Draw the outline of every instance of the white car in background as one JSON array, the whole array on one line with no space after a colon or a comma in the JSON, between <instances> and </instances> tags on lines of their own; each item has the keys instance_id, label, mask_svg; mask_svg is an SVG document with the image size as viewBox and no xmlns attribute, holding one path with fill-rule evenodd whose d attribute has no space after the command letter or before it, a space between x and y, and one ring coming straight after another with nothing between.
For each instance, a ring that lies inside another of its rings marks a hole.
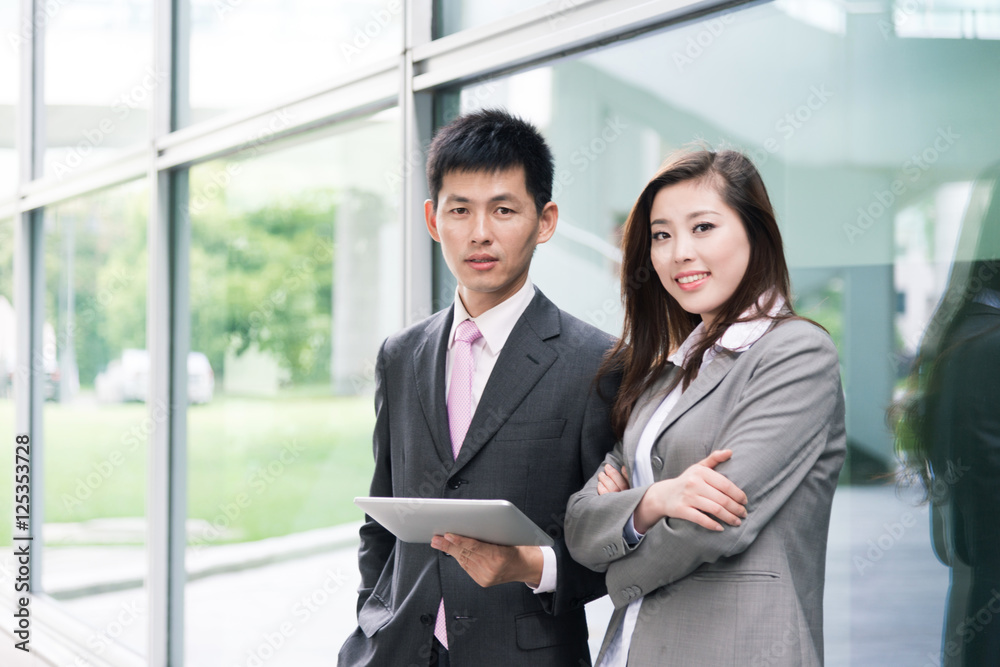
<instances>
[{"instance_id":1,"label":"white car in background","mask_svg":"<svg viewBox=\"0 0 1000 667\"><path fill-rule=\"evenodd\" d=\"M149 356L147 350L127 349L122 352L121 358L110 362L105 370L95 378L95 387L98 399L107 403L136 401L145 402L147 398L149 378ZM202 404L211 401L214 394L214 373L205 354L193 351L188 354L187 366L188 378L188 399L191 404Z\"/></svg>"}]
</instances>

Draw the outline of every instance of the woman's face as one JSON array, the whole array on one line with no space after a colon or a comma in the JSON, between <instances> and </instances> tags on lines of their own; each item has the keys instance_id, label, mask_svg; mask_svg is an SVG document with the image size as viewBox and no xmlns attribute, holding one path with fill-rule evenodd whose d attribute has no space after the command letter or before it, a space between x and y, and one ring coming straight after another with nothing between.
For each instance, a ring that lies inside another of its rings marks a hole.
<instances>
[{"instance_id":1,"label":"woman's face","mask_svg":"<svg viewBox=\"0 0 1000 667\"><path fill-rule=\"evenodd\" d=\"M742 281L749 262L750 244L743 224L738 214L723 201L711 179L704 178L680 183L662 188L655 196L651 211L651 260L658 277L666 290L686 312L700 315L707 326L711 324Z\"/></svg>"}]
</instances>

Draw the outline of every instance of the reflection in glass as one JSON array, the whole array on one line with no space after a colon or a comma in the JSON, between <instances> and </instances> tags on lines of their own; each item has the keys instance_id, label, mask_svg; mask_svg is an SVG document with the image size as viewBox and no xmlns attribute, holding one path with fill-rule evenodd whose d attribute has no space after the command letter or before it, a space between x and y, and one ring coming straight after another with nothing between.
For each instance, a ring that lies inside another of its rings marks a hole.
<instances>
[{"instance_id":1,"label":"reflection in glass","mask_svg":"<svg viewBox=\"0 0 1000 667\"><path fill-rule=\"evenodd\" d=\"M179 83L188 89L179 91L178 126L183 127L231 110L265 104L280 96L308 89L364 65L398 54L402 51L403 0L360 0L352 2L316 2L312 0L181 0L190 6L190 40L187 66Z\"/></svg>"},{"instance_id":2,"label":"reflection in glass","mask_svg":"<svg viewBox=\"0 0 1000 667\"><path fill-rule=\"evenodd\" d=\"M45 489L45 504L43 589L95 630L94 641L106 645L115 640L143 653L146 622L144 617L146 449L151 426L144 396L128 396L120 389L136 379L114 369L131 350L144 350L146 333L146 219L149 195L145 181L138 181L49 207L44 212L45 302L41 362L45 401L42 411L45 440L44 465Z\"/></svg>"},{"instance_id":3,"label":"reflection in glass","mask_svg":"<svg viewBox=\"0 0 1000 667\"><path fill-rule=\"evenodd\" d=\"M148 133L147 116L155 90L167 77L154 71L152 60L152 0L125 0L113 3L69 0L50 4L41 9L45 31L45 135L44 174L62 179L128 151L140 148Z\"/></svg>"},{"instance_id":4,"label":"reflection in glass","mask_svg":"<svg viewBox=\"0 0 1000 667\"><path fill-rule=\"evenodd\" d=\"M618 334L621 322L617 275L618 229L640 190L667 152L693 141L742 149L755 158L778 213L798 312L826 326L839 348L846 394L849 459L834 501L826 586L826 664L923 664L939 654L948 572L931 554L926 506L898 497L889 481L897 462L885 417L945 283L973 180L1000 155L993 110L1000 104L1000 41L913 39L892 31L901 16L886 3L882 12L836 3L782 1L714 15L548 66L450 91L439 98L440 123L470 109L502 105L538 124L553 148L557 165L554 198L561 212L554 239L538 249L531 279L557 304L588 322ZM435 298L449 298L451 286L438 276Z\"/></svg>"},{"instance_id":5,"label":"reflection in glass","mask_svg":"<svg viewBox=\"0 0 1000 667\"><path fill-rule=\"evenodd\" d=\"M1000 507L1000 281L1000 168L992 167L968 191L969 204L958 239L947 285L925 331L908 382L908 394L897 403L895 414L899 447L910 474L920 483L931 508L933 547L938 559L952 569L941 651L943 664L964 667L993 664L1000 660L1000 627L990 621L1000 605L1000 535L995 528L995 517Z\"/></svg>"},{"instance_id":6,"label":"reflection in glass","mask_svg":"<svg viewBox=\"0 0 1000 667\"><path fill-rule=\"evenodd\" d=\"M186 591L186 665L246 664L253 657L270 665L319 664L344 639L331 636L331 628L346 634L354 626L355 552L330 556L332 546L356 540L356 525L338 526L363 518L351 499L366 494L371 472L373 364L381 340L401 325L402 303L400 295L402 240L392 174L398 173L398 112L392 111L189 169L187 181L191 225L190 280L191 352L203 354L215 375L212 400L188 409L188 585Z\"/></svg>"}]
</instances>

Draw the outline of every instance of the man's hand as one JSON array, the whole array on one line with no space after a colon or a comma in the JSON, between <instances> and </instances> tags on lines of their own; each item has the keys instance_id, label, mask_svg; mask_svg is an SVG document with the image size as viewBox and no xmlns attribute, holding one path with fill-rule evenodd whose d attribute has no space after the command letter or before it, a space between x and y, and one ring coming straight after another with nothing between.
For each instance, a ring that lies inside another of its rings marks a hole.
<instances>
[{"instance_id":1,"label":"man's hand","mask_svg":"<svg viewBox=\"0 0 1000 667\"><path fill-rule=\"evenodd\" d=\"M543 563L543 556L538 546L502 546L480 541L470 538L447 533L443 536L434 536L430 546L454 557L460 566L483 588L510 582L523 582L536 589L540 585Z\"/></svg>"},{"instance_id":2,"label":"man's hand","mask_svg":"<svg viewBox=\"0 0 1000 667\"><path fill-rule=\"evenodd\" d=\"M728 479L713 469L716 465L731 458L732 450L717 450L700 462L689 467L679 477L658 481L648 488L633 515L634 527L638 533L643 534L654 524L664 517L688 520L710 530L723 531L723 526L711 518L712 516L732 526L739 526L748 513L745 507L748 501L746 494Z\"/></svg>"}]
</instances>

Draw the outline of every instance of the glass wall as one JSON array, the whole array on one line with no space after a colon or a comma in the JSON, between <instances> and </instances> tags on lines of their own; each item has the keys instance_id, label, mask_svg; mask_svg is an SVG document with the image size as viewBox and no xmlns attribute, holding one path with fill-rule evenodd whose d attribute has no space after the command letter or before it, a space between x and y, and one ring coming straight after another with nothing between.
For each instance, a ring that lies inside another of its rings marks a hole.
<instances>
[{"instance_id":1,"label":"glass wall","mask_svg":"<svg viewBox=\"0 0 1000 667\"><path fill-rule=\"evenodd\" d=\"M991 309L994 275L1000 275L996 183L1000 149L1000 5L996 2L877 0L869 4L780 0L681 21L704 2L621 26L614 35L592 18L595 7L617 17L643 13L625 0L433 2L433 18L415 10L413 35L459 36L411 48L417 96L396 110L396 84L405 78L403 1L172 0L173 26L154 20L154 0L60 0L0 6L0 205L0 324L0 451L11 452L15 413L42 415L45 460L33 474L44 486L44 532L35 539L43 589L84 628L55 635L70 647L51 663L95 662L124 647L152 664L310 665L328 662L356 621L358 495L366 495L371 472L372 374L377 345L414 313L451 303L455 284L438 260L431 295L408 287L424 284L427 261L421 210L401 211L405 187L424 167L423 146L401 144L466 110L501 105L537 123L555 150L559 231L535 256L532 279L560 307L613 334L621 328L618 276L620 227L642 185L671 150L693 141L746 150L756 159L778 210L798 311L828 328L840 351L848 411L849 457L836 495L827 569L827 665L939 664L949 636L959 654L968 648L962 633L941 637L947 601L961 620L954 584L970 580L951 533L962 508L948 503L972 483L992 489L996 473L978 451L935 460L937 489L923 505L919 488L900 486L886 408L929 389L907 371L918 356L935 363L971 303ZM12 394L17 345L13 309L14 228L23 208L39 226L45 283L40 314L18 303L18 315L40 321L42 349L35 366L44 404ZM170 306L149 298L172 271L190 320L189 342L165 333L168 350L186 356L188 401L160 406L149 395L147 311L164 317ZM186 564L146 550L148 481L186 496ZM44 44L37 58L40 148L18 119L21 45L35 31ZM188 425L155 444L187 452L187 468L160 472L146 465L153 428L176 416ZM953 403L981 410L964 421L986 432L1000 396L979 376L962 384L988 389L971 396L952 390ZM183 600L148 599L144 585L150 560L185 584ZM44 153L44 175L15 200L21 153L37 147ZM169 98L175 133L152 137L150 111ZM163 611L183 602L184 637L167 649L156 641L176 619ZM592 646L599 644L610 611L606 598L590 605ZM170 80L153 69L153 39L173 45ZM148 248L180 263L147 282ZM176 221L183 231L175 246L160 247L146 229L167 230ZM474 39L496 29L511 47L511 62L498 62L496 43ZM10 515L11 474L0 475L0 510ZM149 160L121 161L121 171L97 168L131 153ZM280 107L262 132L261 109ZM9 549L0 560L0 581L10 569ZM72 176L81 187L68 193L59 181ZM1 522L0 543L10 543L10 524ZM177 220L160 219L160 208L180 212Z\"/></svg>"},{"instance_id":2,"label":"glass wall","mask_svg":"<svg viewBox=\"0 0 1000 667\"><path fill-rule=\"evenodd\" d=\"M178 127L189 125L231 110L246 109L269 102L283 95L308 91L338 75L401 53L403 17L403 0L382 1L320 2L313 0L181 0L180 4L189 14L189 42L181 41L178 46L182 66L177 101Z\"/></svg>"},{"instance_id":3,"label":"glass wall","mask_svg":"<svg viewBox=\"0 0 1000 667\"><path fill-rule=\"evenodd\" d=\"M840 350L848 410L849 459L835 501L827 578L827 665L920 664L939 653L949 574L930 547L929 509L916 490L898 490L892 479L896 464L885 410L901 393L905 374L951 272L962 224L970 215L970 194L977 179L996 180L984 172L1000 159L1000 142L993 111L1000 102L1000 41L939 39L899 32L906 15L854 13L843 8L820 11L819 3L774 3L718 15L541 68L453 91L442 97L443 121L463 110L501 105L537 123L556 154L555 200L561 208L556 236L536 252L531 279L557 304L596 326L619 334L621 323L618 277L620 227L641 188L670 151L691 142L742 149L754 156L778 211L798 312L826 326ZM449 284L439 273L439 297L450 301Z\"/></svg>"},{"instance_id":4,"label":"glass wall","mask_svg":"<svg viewBox=\"0 0 1000 667\"><path fill-rule=\"evenodd\" d=\"M14 459L15 407L13 391L13 382L17 367L16 332L15 312L13 306L13 249L14 223L12 219L0 219L0 452L10 460ZM11 517L13 512L12 502L13 498L12 476L4 475L0 478L0 514L5 517ZM0 522L0 545L11 545L12 523L8 520ZM7 563L5 558L0 563Z\"/></svg>"},{"instance_id":5,"label":"glass wall","mask_svg":"<svg viewBox=\"0 0 1000 667\"><path fill-rule=\"evenodd\" d=\"M165 74L155 72L152 61L152 0L124 0L120 2L95 2L84 0L45 3L38 7L36 22L45 29L45 175L63 179L132 149L139 149L148 135L148 114L155 89L166 80Z\"/></svg>"},{"instance_id":6,"label":"glass wall","mask_svg":"<svg viewBox=\"0 0 1000 667\"><path fill-rule=\"evenodd\" d=\"M17 3L13 2L0 3L0 35L7 36L7 43L0 50L0 200L16 192L18 173L17 154L15 149L16 113L19 96L20 41L21 37Z\"/></svg>"},{"instance_id":7,"label":"glass wall","mask_svg":"<svg viewBox=\"0 0 1000 667\"><path fill-rule=\"evenodd\" d=\"M402 243L397 197L386 186L386 177L398 168L393 149L399 133L398 111L394 110L191 168L189 173L191 350L188 363L189 383L211 387L188 410L188 585L186 591L186 665L244 664L252 656L276 665L319 664L352 628L357 574L352 550L302 557L327 545L355 540L354 525L346 532L337 525L361 518L352 498L367 493L372 468L371 451L373 365L380 341L402 325L401 275Z\"/></svg>"},{"instance_id":8,"label":"glass wall","mask_svg":"<svg viewBox=\"0 0 1000 667\"><path fill-rule=\"evenodd\" d=\"M53 598L66 601L67 609L94 630L90 647L100 654L115 640L141 653L145 651L146 499L146 454L152 427L146 402L150 367L146 353L146 230L148 195L146 181L137 181L49 207L45 211L45 317L42 334L42 353L45 503L43 590ZM101 594L108 590L123 591L111 596Z\"/></svg>"}]
</instances>

